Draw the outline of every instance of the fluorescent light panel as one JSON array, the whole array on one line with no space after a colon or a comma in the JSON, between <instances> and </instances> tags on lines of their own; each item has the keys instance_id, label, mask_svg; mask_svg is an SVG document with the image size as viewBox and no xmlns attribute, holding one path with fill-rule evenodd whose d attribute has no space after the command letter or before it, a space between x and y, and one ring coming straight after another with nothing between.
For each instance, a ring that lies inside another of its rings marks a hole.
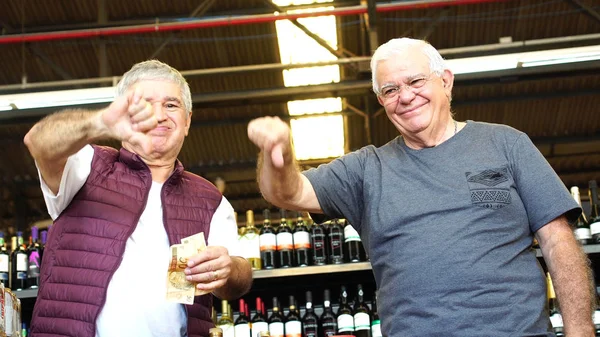
<instances>
[{"instance_id":1,"label":"fluorescent light panel","mask_svg":"<svg viewBox=\"0 0 600 337\"><path fill-rule=\"evenodd\" d=\"M103 87L101 88L79 89L56 91L18 94L0 96L0 110L29 109L47 107L55 107L90 104L97 103L108 103L114 100L116 91L115 87Z\"/></svg>"}]
</instances>

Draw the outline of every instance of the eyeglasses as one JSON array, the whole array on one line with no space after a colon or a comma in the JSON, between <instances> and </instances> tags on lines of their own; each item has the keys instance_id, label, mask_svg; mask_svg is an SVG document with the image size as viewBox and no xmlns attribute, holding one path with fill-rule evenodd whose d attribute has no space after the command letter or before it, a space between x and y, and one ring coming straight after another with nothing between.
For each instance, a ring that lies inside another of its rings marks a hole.
<instances>
[{"instance_id":1,"label":"eyeglasses","mask_svg":"<svg viewBox=\"0 0 600 337\"><path fill-rule=\"evenodd\" d=\"M416 94L421 91L421 90L429 80L431 80L433 73L431 73L427 76L420 76L412 79L407 83L403 85L391 84L387 84L382 87L379 91L378 95L382 97L385 100L389 100L395 98L400 92L404 88L411 91Z\"/></svg>"}]
</instances>

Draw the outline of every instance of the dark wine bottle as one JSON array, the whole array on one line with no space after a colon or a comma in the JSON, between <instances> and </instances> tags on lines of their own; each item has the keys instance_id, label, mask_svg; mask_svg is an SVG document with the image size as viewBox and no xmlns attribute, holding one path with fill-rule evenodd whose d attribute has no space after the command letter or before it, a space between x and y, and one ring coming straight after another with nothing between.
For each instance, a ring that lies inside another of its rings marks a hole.
<instances>
[{"instance_id":1,"label":"dark wine bottle","mask_svg":"<svg viewBox=\"0 0 600 337\"><path fill-rule=\"evenodd\" d=\"M17 232L17 244L12 254L11 259L11 286L12 290L21 290L26 289L26 285L28 266L27 253L23 244L23 236L22 232Z\"/></svg>"},{"instance_id":2,"label":"dark wine bottle","mask_svg":"<svg viewBox=\"0 0 600 337\"><path fill-rule=\"evenodd\" d=\"M42 264L43 260L43 255L44 251L47 241L48 231L45 230L41 232L41 236L40 251L40 261ZM41 269L41 264L40 267Z\"/></svg>"},{"instance_id":3,"label":"dark wine bottle","mask_svg":"<svg viewBox=\"0 0 600 337\"><path fill-rule=\"evenodd\" d=\"M251 318L251 336L258 336L261 331L269 331L268 325L267 318L263 310L262 305L262 301L260 297L256 297L256 311L255 315Z\"/></svg>"},{"instance_id":4,"label":"dark wine bottle","mask_svg":"<svg viewBox=\"0 0 600 337\"><path fill-rule=\"evenodd\" d=\"M341 286L340 295L340 299L337 317L338 333L342 335L347 334L353 335L354 330L354 324L353 311L348 302L348 294L345 286Z\"/></svg>"},{"instance_id":5,"label":"dark wine bottle","mask_svg":"<svg viewBox=\"0 0 600 337\"><path fill-rule=\"evenodd\" d=\"M239 299L239 315L234 324L235 337L249 337L251 336L250 332L249 317L246 312L246 307L244 299Z\"/></svg>"},{"instance_id":6,"label":"dark wine bottle","mask_svg":"<svg viewBox=\"0 0 600 337\"><path fill-rule=\"evenodd\" d=\"M288 314L286 318L285 325L284 330L285 328L285 337L302 337L302 330L300 317L300 313L297 307L294 295L289 295L289 309Z\"/></svg>"},{"instance_id":7,"label":"dark wine bottle","mask_svg":"<svg viewBox=\"0 0 600 337\"><path fill-rule=\"evenodd\" d=\"M324 289L324 301L323 305L324 307L323 312L320 318L321 330L321 336L326 337L336 336L338 328L337 319L332 310L331 306L330 293L329 289Z\"/></svg>"},{"instance_id":8,"label":"dark wine bottle","mask_svg":"<svg viewBox=\"0 0 600 337\"><path fill-rule=\"evenodd\" d=\"M364 260L364 256L362 244L360 237L357 231L353 228L351 224L346 222L345 220L341 219L340 222L341 224L346 223L344 227L344 242L347 262L359 262Z\"/></svg>"},{"instance_id":9,"label":"dark wine bottle","mask_svg":"<svg viewBox=\"0 0 600 337\"><path fill-rule=\"evenodd\" d=\"M330 255L329 258L329 263L334 264L339 264L344 263L344 250L343 252L344 234L343 227L339 223L337 219L331 220L328 230L328 241L330 245L329 250Z\"/></svg>"},{"instance_id":10,"label":"dark wine bottle","mask_svg":"<svg viewBox=\"0 0 600 337\"><path fill-rule=\"evenodd\" d=\"M302 318L302 337L318 337L318 330L319 320L317 316L314 312L312 296L312 291L306 291L306 308L304 316Z\"/></svg>"},{"instance_id":11,"label":"dark wine bottle","mask_svg":"<svg viewBox=\"0 0 600 337\"><path fill-rule=\"evenodd\" d=\"M373 298L372 307L372 315L373 317L371 323L371 331L372 337L382 337L381 327L381 323L380 318L378 313L377 302L377 293L375 293Z\"/></svg>"},{"instance_id":12,"label":"dark wine bottle","mask_svg":"<svg viewBox=\"0 0 600 337\"><path fill-rule=\"evenodd\" d=\"M314 265L323 265L327 264L327 255L328 257L327 248L327 233L325 228L322 224L314 223L310 228L310 233L312 245L311 246L311 255L312 261Z\"/></svg>"},{"instance_id":13,"label":"dark wine bottle","mask_svg":"<svg viewBox=\"0 0 600 337\"><path fill-rule=\"evenodd\" d=\"M10 255L7 250L3 232L0 232L0 282L2 282L5 288L9 288L9 281L10 271L9 267Z\"/></svg>"},{"instance_id":14,"label":"dark wine bottle","mask_svg":"<svg viewBox=\"0 0 600 337\"><path fill-rule=\"evenodd\" d=\"M583 211L578 218L575 224L575 228L574 233L577 240L583 245L590 244L592 238L589 224ZM578 204L581 207L580 189L576 186L571 187L571 188L571 193L574 199Z\"/></svg>"},{"instance_id":15,"label":"dark wine bottle","mask_svg":"<svg viewBox=\"0 0 600 337\"><path fill-rule=\"evenodd\" d=\"M368 306L364 300L364 292L361 284L357 284L357 296L354 307L354 327L355 333L353 334L357 337L371 337L371 315L370 310Z\"/></svg>"},{"instance_id":16,"label":"dark wine bottle","mask_svg":"<svg viewBox=\"0 0 600 337\"><path fill-rule=\"evenodd\" d=\"M553 331L557 337L564 336L562 315L561 315L555 293L551 277L549 273L547 273L547 279L548 303L550 320L552 325Z\"/></svg>"},{"instance_id":17,"label":"dark wine bottle","mask_svg":"<svg viewBox=\"0 0 600 337\"><path fill-rule=\"evenodd\" d=\"M277 268L276 259L276 252L277 248L276 233L271 225L270 216L270 210L266 208L263 212L263 225L260 231L259 241L260 243L260 249L262 264L262 269L270 269Z\"/></svg>"},{"instance_id":18,"label":"dark wine bottle","mask_svg":"<svg viewBox=\"0 0 600 337\"><path fill-rule=\"evenodd\" d=\"M273 297L273 306L272 313L268 320L269 324L269 332L272 337L284 337L284 318L280 311L279 303L277 297Z\"/></svg>"},{"instance_id":19,"label":"dark wine bottle","mask_svg":"<svg viewBox=\"0 0 600 337\"><path fill-rule=\"evenodd\" d=\"M32 226L31 231L31 235L29 245L27 249L28 261L27 288L38 288L40 282L39 278L40 278L41 252L41 248L39 242L39 231L36 226Z\"/></svg>"},{"instance_id":20,"label":"dark wine bottle","mask_svg":"<svg viewBox=\"0 0 600 337\"><path fill-rule=\"evenodd\" d=\"M284 268L290 267L294 266L293 259L293 236L292 231L287 222L285 209L280 209L280 223L277 232L277 249L279 260L279 267Z\"/></svg>"},{"instance_id":21,"label":"dark wine bottle","mask_svg":"<svg viewBox=\"0 0 600 337\"><path fill-rule=\"evenodd\" d=\"M589 224L593 243L600 243L600 206L598 202L597 181L592 179L589 183L589 198L591 211L590 214Z\"/></svg>"},{"instance_id":22,"label":"dark wine bottle","mask_svg":"<svg viewBox=\"0 0 600 337\"><path fill-rule=\"evenodd\" d=\"M309 255L311 244L310 239L310 235L301 213L297 212L298 213L296 223L294 230L293 237L295 256L296 265L301 267L310 265L310 253Z\"/></svg>"}]
</instances>

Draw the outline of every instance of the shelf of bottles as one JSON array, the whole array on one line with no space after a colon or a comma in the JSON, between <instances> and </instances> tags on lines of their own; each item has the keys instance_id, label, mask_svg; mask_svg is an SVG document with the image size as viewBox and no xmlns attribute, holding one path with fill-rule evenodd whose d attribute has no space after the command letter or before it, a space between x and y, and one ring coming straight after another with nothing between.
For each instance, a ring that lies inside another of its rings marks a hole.
<instances>
[{"instance_id":1,"label":"shelf of bottles","mask_svg":"<svg viewBox=\"0 0 600 337\"><path fill-rule=\"evenodd\" d=\"M339 297L336 303L332 300L332 293L329 288L324 290L321 305L316 305L313 296L313 291L304 291L304 306L300 306L296 296L275 296L267 298L271 309L267 310L266 304L262 297L256 297L248 302L243 298L231 303L221 300L220 310L213 308L213 319L216 325L223 330L223 337L239 337L258 336L260 332L269 332L271 336L304 336L309 337L343 335L352 335L358 337L381 337L380 321L377 309L376 294L370 303L366 301L365 290L360 283L354 287L347 287L343 285L339 288ZM255 310L249 311L249 302ZM239 309L234 312L232 308L232 304ZM217 316L217 310L222 313ZM219 308L219 303L214 306Z\"/></svg>"}]
</instances>

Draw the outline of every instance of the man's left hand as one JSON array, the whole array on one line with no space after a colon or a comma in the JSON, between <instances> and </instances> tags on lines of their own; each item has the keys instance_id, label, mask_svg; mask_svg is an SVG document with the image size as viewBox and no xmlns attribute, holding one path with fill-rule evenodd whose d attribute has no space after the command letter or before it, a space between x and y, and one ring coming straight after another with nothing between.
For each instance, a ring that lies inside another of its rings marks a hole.
<instances>
[{"instance_id":1,"label":"man's left hand","mask_svg":"<svg viewBox=\"0 0 600 337\"><path fill-rule=\"evenodd\" d=\"M207 246L207 249L198 254L194 255L188 259L188 266L185 270L187 281L196 282L198 289L211 292L225 285L230 277L231 272L232 260L228 253L227 248L220 246Z\"/></svg>"}]
</instances>

